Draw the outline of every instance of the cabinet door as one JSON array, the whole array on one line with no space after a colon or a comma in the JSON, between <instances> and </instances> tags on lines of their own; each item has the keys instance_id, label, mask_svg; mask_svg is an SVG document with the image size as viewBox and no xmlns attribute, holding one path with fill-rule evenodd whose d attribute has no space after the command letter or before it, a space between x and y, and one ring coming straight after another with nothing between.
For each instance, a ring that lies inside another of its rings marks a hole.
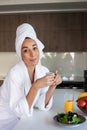
<instances>
[{"instance_id":1,"label":"cabinet door","mask_svg":"<svg viewBox=\"0 0 87 130\"><path fill-rule=\"evenodd\" d=\"M38 38L42 41L45 46L45 47L44 51L49 52L66 52L64 51L72 52L70 51L76 52L83 51L87 51L87 12L77 12L61 13L57 12L53 13L53 12L51 13L36 13L18 14L4 15L0 15L0 52L11 52L15 51L15 40L16 30L17 26L25 22L27 22L31 24L35 28Z\"/></svg>"}]
</instances>

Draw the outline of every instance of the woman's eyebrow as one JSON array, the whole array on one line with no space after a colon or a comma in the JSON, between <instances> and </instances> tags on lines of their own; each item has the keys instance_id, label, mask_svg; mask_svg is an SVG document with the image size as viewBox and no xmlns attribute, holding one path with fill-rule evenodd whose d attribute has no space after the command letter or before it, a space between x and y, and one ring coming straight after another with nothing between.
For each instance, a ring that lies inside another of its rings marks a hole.
<instances>
[{"instance_id":1,"label":"woman's eyebrow","mask_svg":"<svg viewBox=\"0 0 87 130\"><path fill-rule=\"evenodd\" d=\"M36 42L35 44L31 45L33 46L37 46Z\"/></svg>"},{"instance_id":2,"label":"woman's eyebrow","mask_svg":"<svg viewBox=\"0 0 87 130\"><path fill-rule=\"evenodd\" d=\"M23 46L22 49L29 48L27 46ZM36 43L32 45L33 47L38 45Z\"/></svg>"},{"instance_id":3,"label":"woman's eyebrow","mask_svg":"<svg viewBox=\"0 0 87 130\"><path fill-rule=\"evenodd\" d=\"M23 47L22 48L22 49L27 48L29 47L25 46Z\"/></svg>"}]
</instances>

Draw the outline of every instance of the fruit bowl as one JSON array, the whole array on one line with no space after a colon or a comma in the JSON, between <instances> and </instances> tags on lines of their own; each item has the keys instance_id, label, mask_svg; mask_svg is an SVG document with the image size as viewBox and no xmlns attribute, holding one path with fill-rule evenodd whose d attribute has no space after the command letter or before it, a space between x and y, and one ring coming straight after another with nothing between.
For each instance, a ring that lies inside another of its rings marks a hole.
<instances>
[{"instance_id":1,"label":"fruit bowl","mask_svg":"<svg viewBox=\"0 0 87 130\"><path fill-rule=\"evenodd\" d=\"M87 114L87 92L84 92L80 93L76 101L77 103L77 107L84 113L85 113L86 116Z\"/></svg>"},{"instance_id":2,"label":"fruit bowl","mask_svg":"<svg viewBox=\"0 0 87 130\"><path fill-rule=\"evenodd\" d=\"M87 114L87 110L85 108L81 108L77 105L80 110L84 113Z\"/></svg>"}]
</instances>

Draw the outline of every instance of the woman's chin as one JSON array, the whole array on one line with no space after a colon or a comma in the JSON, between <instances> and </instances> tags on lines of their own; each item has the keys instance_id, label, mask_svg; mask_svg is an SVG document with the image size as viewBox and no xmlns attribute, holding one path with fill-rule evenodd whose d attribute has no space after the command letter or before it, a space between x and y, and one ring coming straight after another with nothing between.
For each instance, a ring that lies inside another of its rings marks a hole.
<instances>
[{"instance_id":1,"label":"woman's chin","mask_svg":"<svg viewBox=\"0 0 87 130\"><path fill-rule=\"evenodd\" d=\"M34 62L33 61L32 66L36 66L38 63L39 62Z\"/></svg>"}]
</instances>

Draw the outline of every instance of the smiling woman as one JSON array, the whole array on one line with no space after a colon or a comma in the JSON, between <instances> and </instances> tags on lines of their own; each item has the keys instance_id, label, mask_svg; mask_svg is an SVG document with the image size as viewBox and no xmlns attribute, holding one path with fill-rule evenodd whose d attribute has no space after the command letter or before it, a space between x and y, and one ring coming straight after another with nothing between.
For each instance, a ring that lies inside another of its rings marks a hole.
<instances>
[{"instance_id":1,"label":"smiling woman","mask_svg":"<svg viewBox=\"0 0 87 130\"><path fill-rule=\"evenodd\" d=\"M34 108L35 107L36 107L40 110L45 111L49 111L52 106L53 94L56 87L56 86L62 82L61 78L57 71L49 75L46 74L49 72L49 69L43 66L42 66L40 61L41 59L44 46L41 41L37 38L36 33L34 29L30 24L26 23L25 23L17 27L16 34L16 41L15 39L16 52L19 57L19 62L14 66L10 69L5 78L4 82L1 87L0 94L0 129L3 130L12 130L14 125L16 124L18 120L22 118L26 118L32 115Z\"/></svg>"},{"instance_id":2,"label":"smiling woman","mask_svg":"<svg viewBox=\"0 0 87 130\"><path fill-rule=\"evenodd\" d=\"M27 66L30 65L28 66L33 66L37 65L37 64L39 60L39 50L35 41L29 38L30 39L26 38L28 39L25 38L25 40L22 45L22 49L21 53L23 61L24 61Z\"/></svg>"}]
</instances>

